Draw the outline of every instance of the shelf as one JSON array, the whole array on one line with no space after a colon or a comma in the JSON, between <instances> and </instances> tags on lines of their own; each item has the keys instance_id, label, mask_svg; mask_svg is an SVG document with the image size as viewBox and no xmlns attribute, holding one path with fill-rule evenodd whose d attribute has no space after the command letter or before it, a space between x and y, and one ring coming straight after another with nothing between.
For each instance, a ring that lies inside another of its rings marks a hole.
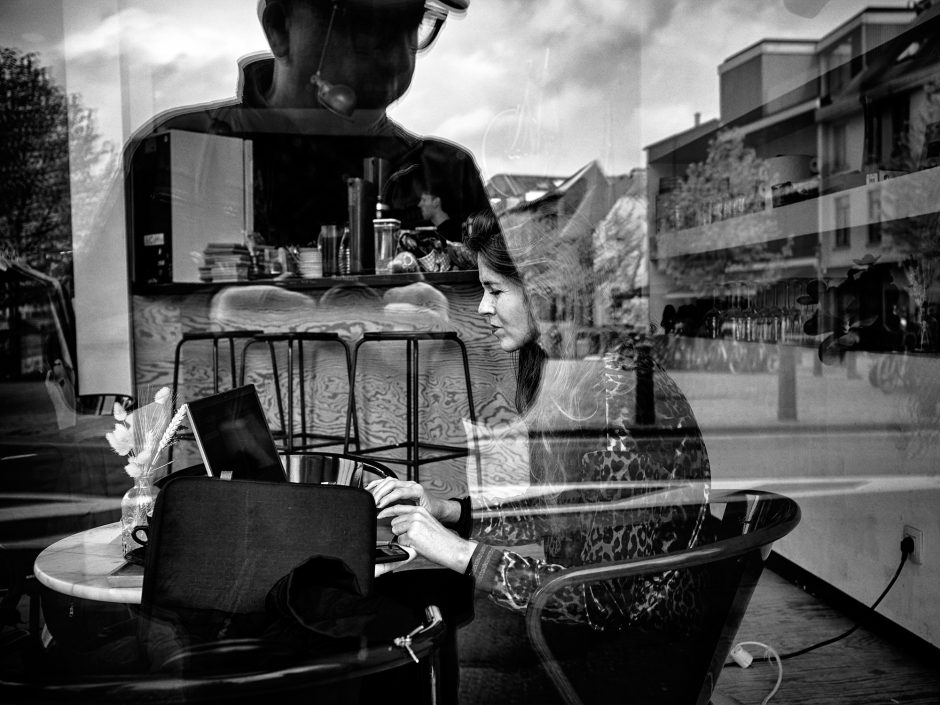
<instances>
[{"instance_id":1,"label":"shelf","mask_svg":"<svg viewBox=\"0 0 940 705\"><path fill-rule=\"evenodd\" d=\"M165 295L195 293L209 293L233 286L272 285L298 291L313 290L325 290L345 283L352 284L361 284L377 288L391 288L421 281L436 285L478 283L478 274L477 269L434 273L421 272L368 275L350 275L309 279L294 277L283 279L256 279L244 281L222 282L206 282L151 284L133 284L132 293L136 295Z\"/></svg>"}]
</instances>

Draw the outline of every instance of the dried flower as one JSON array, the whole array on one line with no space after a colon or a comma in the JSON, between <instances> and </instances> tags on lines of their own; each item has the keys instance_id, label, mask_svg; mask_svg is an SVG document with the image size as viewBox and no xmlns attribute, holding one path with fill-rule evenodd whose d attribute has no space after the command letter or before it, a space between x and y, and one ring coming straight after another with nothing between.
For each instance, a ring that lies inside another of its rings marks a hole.
<instances>
[{"instance_id":1,"label":"dried flower","mask_svg":"<svg viewBox=\"0 0 940 705\"><path fill-rule=\"evenodd\" d=\"M131 478L152 476L159 467L156 463L164 450L172 443L185 415L185 405L179 409L175 415L172 414L173 405L169 388L163 386L154 396L154 401L132 412L127 412L121 405L116 403L113 408L113 415L116 422L114 430L105 435L106 439L111 447L117 454L129 458L125 470Z\"/></svg>"},{"instance_id":2,"label":"dried flower","mask_svg":"<svg viewBox=\"0 0 940 705\"><path fill-rule=\"evenodd\" d=\"M112 448L118 455L125 456L129 454L133 449L133 435L129 428L121 422L115 425L114 431L106 434L106 438Z\"/></svg>"}]
</instances>

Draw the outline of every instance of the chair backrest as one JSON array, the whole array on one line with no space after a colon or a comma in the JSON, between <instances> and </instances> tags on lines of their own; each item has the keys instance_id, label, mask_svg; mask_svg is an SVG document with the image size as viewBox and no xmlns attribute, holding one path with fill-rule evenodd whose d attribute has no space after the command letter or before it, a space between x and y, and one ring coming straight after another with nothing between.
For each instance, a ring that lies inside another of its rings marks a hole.
<instances>
[{"instance_id":1,"label":"chair backrest","mask_svg":"<svg viewBox=\"0 0 940 705\"><path fill-rule=\"evenodd\" d=\"M557 658L546 634L542 616L547 603L565 587L603 583L610 589L617 589L619 581L663 575L670 571L697 571L704 614L688 626L690 631L672 637L668 633L641 634L629 628L612 638L596 634L591 639L619 659L626 653L635 661L607 669L621 681L611 686L622 694L636 693L637 699L629 702L655 703L661 691L666 702L680 701L708 705L712 694L773 543L793 530L800 520L800 509L793 500L771 493L755 491L734 492L709 500L709 529L714 539L689 549L642 558L570 568L554 574L532 595L525 618L529 637L544 666L565 702L576 703L596 698L596 692L583 689L612 687L599 681L593 668L565 673L563 659Z\"/></svg>"},{"instance_id":2,"label":"chair backrest","mask_svg":"<svg viewBox=\"0 0 940 705\"><path fill-rule=\"evenodd\" d=\"M376 522L374 501L367 491L352 487L240 481L219 481L204 477L178 477L167 482L156 499L145 566L141 608L145 616L152 609L214 610L218 613L247 615L264 612L266 595L276 581L314 554L342 558L356 577L363 595L372 591Z\"/></svg>"}]
</instances>

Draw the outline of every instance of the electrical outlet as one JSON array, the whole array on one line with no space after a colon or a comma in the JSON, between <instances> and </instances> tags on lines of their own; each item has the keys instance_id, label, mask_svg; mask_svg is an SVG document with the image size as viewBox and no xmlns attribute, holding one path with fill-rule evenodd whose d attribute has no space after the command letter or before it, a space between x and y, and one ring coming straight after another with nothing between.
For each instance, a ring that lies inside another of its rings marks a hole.
<instances>
[{"instance_id":1,"label":"electrical outlet","mask_svg":"<svg viewBox=\"0 0 940 705\"><path fill-rule=\"evenodd\" d=\"M902 539L909 536L914 541L914 549L909 558L910 562L918 565L922 564L923 556L923 531L905 524L903 528Z\"/></svg>"}]
</instances>

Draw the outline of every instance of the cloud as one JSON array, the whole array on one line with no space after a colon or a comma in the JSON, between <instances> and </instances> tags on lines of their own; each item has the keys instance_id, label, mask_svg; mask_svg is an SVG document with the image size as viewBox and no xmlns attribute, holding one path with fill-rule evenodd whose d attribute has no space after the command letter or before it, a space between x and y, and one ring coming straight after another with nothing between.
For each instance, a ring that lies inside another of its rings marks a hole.
<instances>
[{"instance_id":1,"label":"cloud","mask_svg":"<svg viewBox=\"0 0 940 705\"><path fill-rule=\"evenodd\" d=\"M411 91L392 108L392 116L414 132L444 137L469 147L487 172L512 170L566 175L596 157L606 171L621 173L646 162L642 147L692 126L696 111L705 120L719 116L718 64L758 40L770 37L820 38L867 5L863 0L830 0L813 19L793 11L793 0L475 0L464 17L450 19L433 50L420 58ZM236 58L266 47L255 14L255 0L202 0L196 4L175 0L123 0L119 14L98 11L115 6L109 2L74 5L67 44L70 90L83 89L93 104L118 125L128 108L134 122L169 108L202 103L235 95ZM129 88L123 94L112 71L123 48ZM904 6L907 0L881 0L881 4Z\"/></svg>"}]
</instances>

